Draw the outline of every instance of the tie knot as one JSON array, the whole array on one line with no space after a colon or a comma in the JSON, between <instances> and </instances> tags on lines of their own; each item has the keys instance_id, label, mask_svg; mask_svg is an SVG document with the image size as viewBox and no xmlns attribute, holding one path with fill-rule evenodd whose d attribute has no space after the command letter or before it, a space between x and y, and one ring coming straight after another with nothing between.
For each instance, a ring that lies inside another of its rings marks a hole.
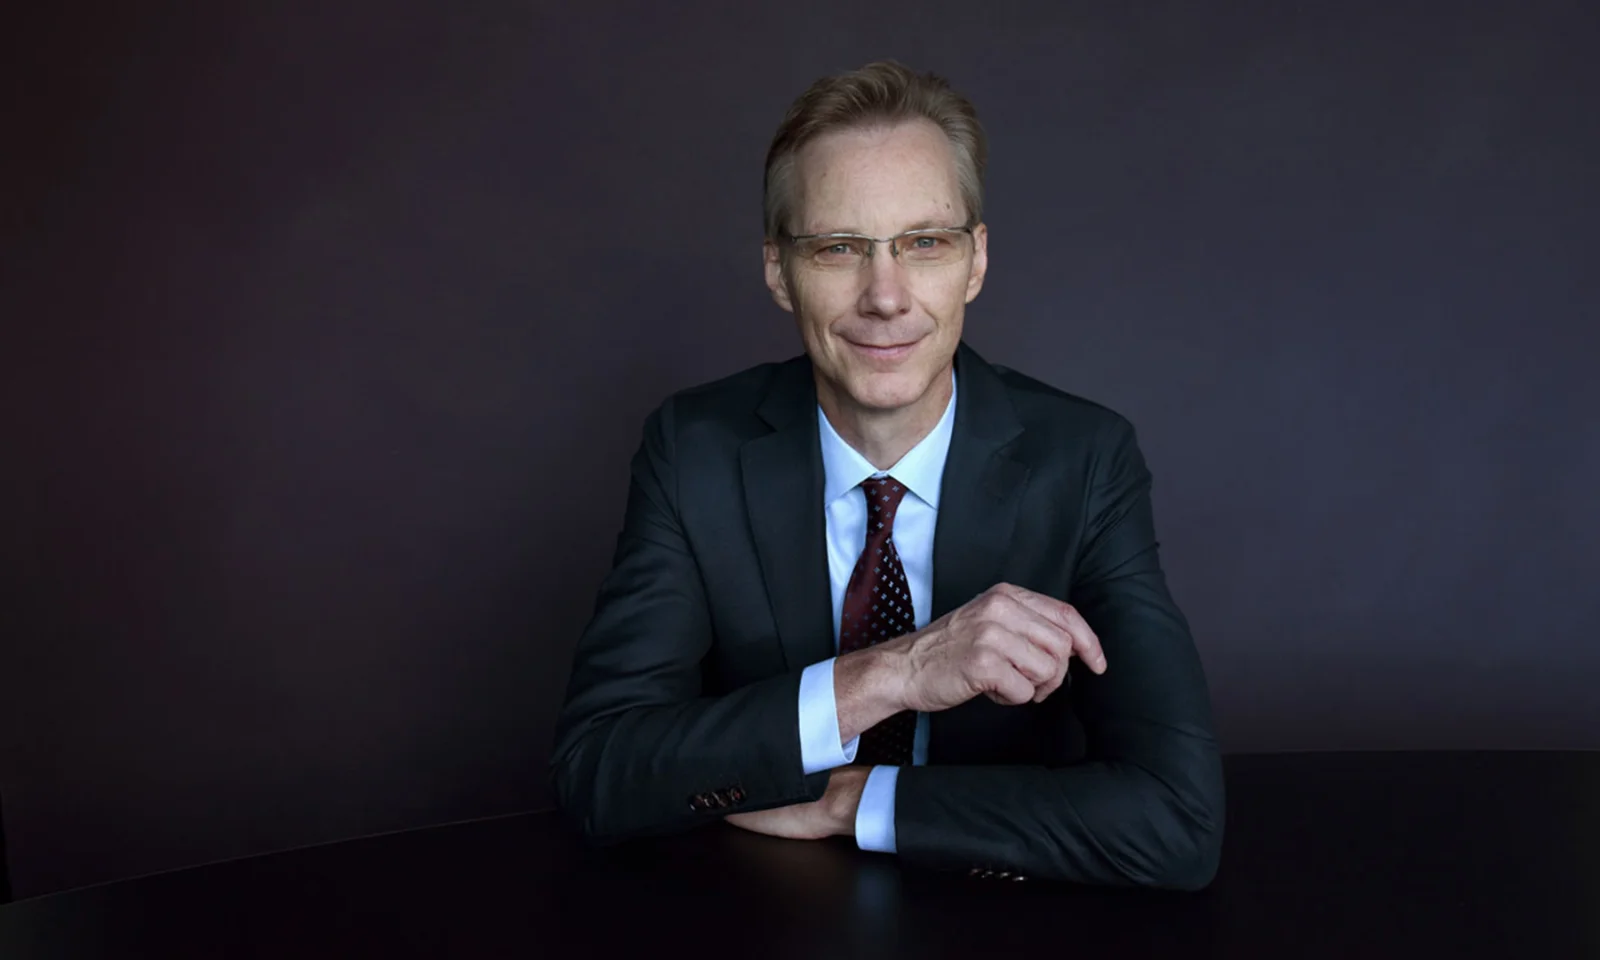
<instances>
[{"instance_id":1,"label":"tie knot","mask_svg":"<svg viewBox=\"0 0 1600 960\"><path fill-rule=\"evenodd\" d=\"M879 478L868 478L861 483L867 501L869 522L869 535L879 523L884 531L891 530L895 514L906 492L906 488L892 477L886 476Z\"/></svg>"}]
</instances>

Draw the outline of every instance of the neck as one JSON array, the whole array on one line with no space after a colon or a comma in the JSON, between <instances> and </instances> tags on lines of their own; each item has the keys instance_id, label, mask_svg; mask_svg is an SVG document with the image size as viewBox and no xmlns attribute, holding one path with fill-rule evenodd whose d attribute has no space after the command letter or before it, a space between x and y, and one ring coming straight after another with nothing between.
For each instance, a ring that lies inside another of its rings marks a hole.
<instances>
[{"instance_id":1,"label":"neck","mask_svg":"<svg viewBox=\"0 0 1600 960\"><path fill-rule=\"evenodd\" d=\"M946 410L952 393L952 370L948 367L933 382L923 396L907 406L891 410L881 410L862 407L818 378L817 387L819 405L838 435L878 470L885 470L892 466L933 430Z\"/></svg>"}]
</instances>

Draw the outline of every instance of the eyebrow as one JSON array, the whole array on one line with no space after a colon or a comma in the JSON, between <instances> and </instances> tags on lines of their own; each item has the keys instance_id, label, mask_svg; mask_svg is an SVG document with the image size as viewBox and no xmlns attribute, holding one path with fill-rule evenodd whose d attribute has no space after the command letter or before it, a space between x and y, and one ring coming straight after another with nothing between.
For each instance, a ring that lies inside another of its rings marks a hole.
<instances>
[{"instance_id":1,"label":"eyebrow","mask_svg":"<svg viewBox=\"0 0 1600 960\"><path fill-rule=\"evenodd\" d=\"M923 219L917 221L901 230L896 231L895 235L917 230L934 229L959 229L965 226L964 222L953 224L945 222L941 219ZM803 234L824 235L845 234L863 236L869 235L864 231L858 228L838 228L832 229L807 231Z\"/></svg>"}]
</instances>

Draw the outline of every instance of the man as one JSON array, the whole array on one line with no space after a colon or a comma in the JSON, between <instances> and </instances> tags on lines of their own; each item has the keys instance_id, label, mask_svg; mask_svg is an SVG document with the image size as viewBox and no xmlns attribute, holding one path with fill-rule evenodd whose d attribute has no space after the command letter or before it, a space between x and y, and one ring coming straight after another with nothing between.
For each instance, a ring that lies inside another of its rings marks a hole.
<instances>
[{"instance_id":1,"label":"man","mask_svg":"<svg viewBox=\"0 0 1600 960\"><path fill-rule=\"evenodd\" d=\"M778 305L796 317L806 354L671 396L646 422L614 562L577 651L551 765L559 804L595 843L689 829L716 820L775 836L809 839L840 835L914 863L1000 876L1190 889L1206 886L1216 870L1223 827L1223 778L1200 661L1159 566L1146 468L1130 423L1110 410L987 362L960 342L964 308L981 290L988 259L980 186L987 145L971 104L936 77L883 62L815 83L791 108L770 147L766 169L765 279Z\"/></svg>"}]
</instances>

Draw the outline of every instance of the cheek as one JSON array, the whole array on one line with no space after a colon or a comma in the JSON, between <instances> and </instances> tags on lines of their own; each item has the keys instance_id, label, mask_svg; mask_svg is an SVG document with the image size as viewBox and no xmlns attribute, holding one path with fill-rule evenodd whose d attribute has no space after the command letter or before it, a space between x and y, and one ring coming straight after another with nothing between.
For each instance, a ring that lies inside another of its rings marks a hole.
<instances>
[{"instance_id":1,"label":"cheek","mask_svg":"<svg viewBox=\"0 0 1600 960\"><path fill-rule=\"evenodd\" d=\"M853 301L848 293L841 294L839 290L798 285L791 288L794 305L808 336L814 337L819 341L825 341L829 336L828 331L836 319L848 312Z\"/></svg>"},{"instance_id":2,"label":"cheek","mask_svg":"<svg viewBox=\"0 0 1600 960\"><path fill-rule=\"evenodd\" d=\"M942 282L936 287L932 288L922 300L922 306L936 321L941 328L949 326L956 322L961 315L967 302L968 276L963 273Z\"/></svg>"}]
</instances>

